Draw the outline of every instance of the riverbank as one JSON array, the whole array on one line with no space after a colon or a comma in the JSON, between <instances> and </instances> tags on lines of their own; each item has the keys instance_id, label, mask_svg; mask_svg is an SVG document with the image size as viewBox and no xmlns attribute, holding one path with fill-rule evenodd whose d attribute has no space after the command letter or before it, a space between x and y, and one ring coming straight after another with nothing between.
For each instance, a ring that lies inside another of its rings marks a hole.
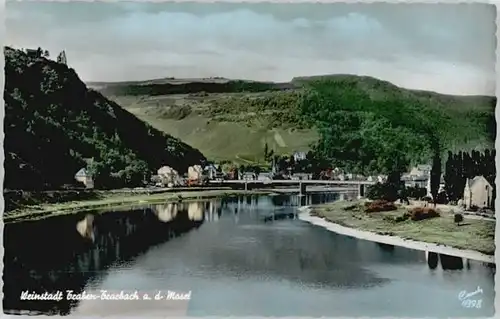
<instances>
[{"instance_id":1,"label":"riverbank","mask_svg":"<svg viewBox=\"0 0 500 319\"><path fill-rule=\"evenodd\" d=\"M464 222L459 225L454 223L452 212L441 211L441 217L418 221L407 220L399 221L394 220L408 210L405 206L400 206L397 210L388 212L366 213L356 209L344 209L362 203L358 201L341 201L333 203L301 208L300 219L325 228L336 233L370 241L413 249L432 252L491 263L495 262L494 257L495 245L494 241L495 221L473 219L469 219L465 216Z\"/></svg>"},{"instance_id":2,"label":"riverbank","mask_svg":"<svg viewBox=\"0 0 500 319\"><path fill-rule=\"evenodd\" d=\"M137 190L135 192L127 191L100 191L91 199L53 203L41 203L34 205L28 205L20 207L4 213L3 219L6 223L15 221L46 217L57 215L61 215L90 210L107 209L140 204L151 204L167 202L189 201L214 198L221 198L242 195L270 195L274 192L261 190L257 191L232 190L226 188L222 189L204 189L184 191L167 189L153 193L149 192L148 193Z\"/></svg>"},{"instance_id":3,"label":"riverbank","mask_svg":"<svg viewBox=\"0 0 500 319\"><path fill-rule=\"evenodd\" d=\"M127 188L107 190L83 189L55 190L34 191L24 190L4 190L5 211L8 213L21 208L34 207L44 204L59 204L69 202L77 202L93 200L97 200L105 198L118 197L124 197L132 195L149 195L165 193L186 192L214 190L231 190L230 187L182 187L169 188L165 187L161 188L156 187L152 188Z\"/></svg>"}]
</instances>

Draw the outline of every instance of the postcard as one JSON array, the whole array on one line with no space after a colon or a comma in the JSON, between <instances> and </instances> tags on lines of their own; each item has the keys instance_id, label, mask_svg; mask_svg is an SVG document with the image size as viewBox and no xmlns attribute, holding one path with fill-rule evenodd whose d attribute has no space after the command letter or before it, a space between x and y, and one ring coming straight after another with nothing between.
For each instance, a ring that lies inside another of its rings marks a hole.
<instances>
[{"instance_id":1,"label":"postcard","mask_svg":"<svg viewBox=\"0 0 500 319\"><path fill-rule=\"evenodd\" d=\"M362 317L489 317L494 315L496 159L496 7L488 4L292 3L77 2L6 1L5 86L5 138L3 310L5 314L138 317L161 316Z\"/></svg>"}]
</instances>

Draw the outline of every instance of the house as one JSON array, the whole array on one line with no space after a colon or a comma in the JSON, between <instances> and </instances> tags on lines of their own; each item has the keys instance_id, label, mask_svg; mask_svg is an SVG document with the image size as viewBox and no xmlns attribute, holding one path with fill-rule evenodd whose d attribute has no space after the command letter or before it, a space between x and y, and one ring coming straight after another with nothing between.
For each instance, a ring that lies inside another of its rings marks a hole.
<instances>
[{"instance_id":1,"label":"house","mask_svg":"<svg viewBox=\"0 0 500 319\"><path fill-rule=\"evenodd\" d=\"M383 175L376 175L378 176L371 175L373 176L368 176L366 180L370 182L383 183L387 180L387 176ZM403 178L402 180L404 180Z\"/></svg>"},{"instance_id":2,"label":"house","mask_svg":"<svg viewBox=\"0 0 500 319\"><path fill-rule=\"evenodd\" d=\"M333 174L341 174L342 172L342 170L340 168L336 167L331 170Z\"/></svg>"},{"instance_id":3,"label":"house","mask_svg":"<svg viewBox=\"0 0 500 319\"><path fill-rule=\"evenodd\" d=\"M94 188L94 182L92 177L90 173L86 168L81 168L75 175L75 180L84 184L86 188L90 189Z\"/></svg>"},{"instance_id":4,"label":"house","mask_svg":"<svg viewBox=\"0 0 500 319\"><path fill-rule=\"evenodd\" d=\"M234 180L238 179L238 170L235 168L231 168L233 169L230 169L226 176L228 177L226 178L230 180Z\"/></svg>"},{"instance_id":5,"label":"house","mask_svg":"<svg viewBox=\"0 0 500 319\"><path fill-rule=\"evenodd\" d=\"M224 178L224 173L222 173L222 169L219 165L215 164L209 164L203 168L203 175L206 177L210 180L223 180Z\"/></svg>"},{"instance_id":6,"label":"house","mask_svg":"<svg viewBox=\"0 0 500 319\"><path fill-rule=\"evenodd\" d=\"M270 182L272 181L273 177L272 173L260 173L257 177L257 178L259 181Z\"/></svg>"},{"instance_id":7,"label":"house","mask_svg":"<svg viewBox=\"0 0 500 319\"><path fill-rule=\"evenodd\" d=\"M406 186L404 187L408 187L427 188L429 182L429 178L425 176L406 175L408 176L402 176L402 180Z\"/></svg>"},{"instance_id":8,"label":"house","mask_svg":"<svg viewBox=\"0 0 500 319\"><path fill-rule=\"evenodd\" d=\"M159 175L152 175L150 179L150 182L155 186L159 187L163 186L162 179Z\"/></svg>"},{"instance_id":9,"label":"house","mask_svg":"<svg viewBox=\"0 0 500 319\"><path fill-rule=\"evenodd\" d=\"M297 180L311 180L312 178L312 174L304 173L296 173L292 175L292 179Z\"/></svg>"},{"instance_id":10,"label":"house","mask_svg":"<svg viewBox=\"0 0 500 319\"><path fill-rule=\"evenodd\" d=\"M253 172L246 172L242 173L241 179L244 180L255 180L256 178L256 174Z\"/></svg>"},{"instance_id":11,"label":"house","mask_svg":"<svg viewBox=\"0 0 500 319\"><path fill-rule=\"evenodd\" d=\"M413 187L412 177L411 177L409 173L405 173L401 175L401 181L404 183L405 187ZM373 178L371 178L371 181L373 181Z\"/></svg>"},{"instance_id":12,"label":"house","mask_svg":"<svg viewBox=\"0 0 500 319\"><path fill-rule=\"evenodd\" d=\"M359 181L366 180L366 177L364 175L360 174L353 174L352 179L353 180L357 180Z\"/></svg>"},{"instance_id":13,"label":"house","mask_svg":"<svg viewBox=\"0 0 500 319\"><path fill-rule=\"evenodd\" d=\"M210 164L206 166L203 171L204 175L206 175L210 180L214 180L217 178L218 170L217 166L213 164Z\"/></svg>"},{"instance_id":14,"label":"house","mask_svg":"<svg viewBox=\"0 0 500 319\"><path fill-rule=\"evenodd\" d=\"M159 169L158 168L157 174L160 178L161 184L165 185L169 185L169 187L171 187L178 184L179 176L178 172L172 168L168 166L164 166Z\"/></svg>"},{"instance_id":15,"label":"house","mask_svg":"<svg viewBox=\"0 0 500 319\"><path fill-rule=\"evenodd\" d=\"M293 155L294 161L297 162L307 159L305 158L307 157L305 152L294 152Z\"/></svg>"},{"instance_id":16,"label":"house","mask_svg":"<svg viewBox=\"0 0 500 319\"><path fill-rule=\"evenodd\" d=\"M385 175L378 175L377 178L377 182L380 183L385 183L387 180L387 176Z\"/></svg>"},{"instance_id":17,"label":"house","mask_svg":"<svg viewBox=\"0 0 500 319\"><path fill-rule=\"evenodd\" d=\"M190 166L188 169L188 180L201 180L203 171L200 165L193 165L195 166Z\"/></svg>"},{"instance_id":18,"label":"house","mask_svg":"<svg viewBox=\"0 0 500 319\"><path fill-rule=\"evenodd\" d=\"M413 167L410 172L409 175L412 176L430 176L430 174L432 167L431 165L418 165L414 167Z\"/></svg>"},{"instance_id":19,"label":"house","mask_svg":"<svg viewBox=\"0 0 500 319\"><path fill-rule=\"evenodd\" d=\"M463 200L466 209L470 209L472 207L487 208L492 206L493 190L492 185L488 182L484 176L477 176L472 179L467 179L466 184L464 189Z\"/></svg>"}]
</instances>

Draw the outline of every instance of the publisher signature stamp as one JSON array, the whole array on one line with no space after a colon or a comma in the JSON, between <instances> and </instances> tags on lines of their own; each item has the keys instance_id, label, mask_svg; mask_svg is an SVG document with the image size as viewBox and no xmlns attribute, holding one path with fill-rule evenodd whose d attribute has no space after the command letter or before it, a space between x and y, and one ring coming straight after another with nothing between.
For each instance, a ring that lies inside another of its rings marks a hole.
<instances>
[{"instance_id":1,"label":"publisher signature stamp","mask_svg":"<svg viewBox=\"0 0 500 319\"><path fill-rule=\"evenodd\" d=\"M466 290L462 290L458 295L458 299L461 303L462 307L467 308L475 308L480 309L482 306L482 300L479 296L483 294L483 290L478 286L476 290L472 292L467 292Z\"/></svg>"}]
</instances>

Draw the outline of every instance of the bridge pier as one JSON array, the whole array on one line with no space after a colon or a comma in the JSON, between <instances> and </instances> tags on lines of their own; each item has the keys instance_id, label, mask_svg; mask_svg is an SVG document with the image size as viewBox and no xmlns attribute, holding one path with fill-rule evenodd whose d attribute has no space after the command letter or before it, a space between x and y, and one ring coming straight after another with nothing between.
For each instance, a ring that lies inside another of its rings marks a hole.
<instances>
[{"instance_id":1,"label":"bridge pier","mask_svg":"<svg viewBox=\"0 0 500 319\"><path fill-rule=\"evenodd\" d=\"M359 184L358 187L358 199L361 199L365 197L365 185L363 184Z\"/></svg>"},{"instance_id":2,"label":"bridge pier","mask_svg":"<svg viewBox=\"0 0 500 319\"><path fill-rule=\"evenodd\" d=\"M244 190L247 191L248 191L248 183L249 182L245 181L244 186Z\"/></svg>"},{"instance_id":3,"label":"bridge pier","mask_svg":"<svg viewBox=\"0 0 500 319\"><path fill-rule=\"evenodd\" d=\"M306 184L301 182L299 182L299 190L300 188L299 194L302 195L306 195Z\"/></svg>"},{"instance_id":4,"label":"bridge pier","mask_svg":"<svg viewBox=\"0 0 500 319\"><path fill-rule=\"evenodd\" d=\"M426 251L426 260L430 268L433 269L437 268L439 261L439 254L432 252Z\"/></svg>"},{"instance_id":5,"label":"bridge pier","mask_svg":"<svg viewBox=\"0 0 500 319\"><path fill-rule=\"evenodd\" d=\"M300 200L300 206L306 206L307 204L307 196L301 196L299 200Z\"/></svg>"}]
</instances>

